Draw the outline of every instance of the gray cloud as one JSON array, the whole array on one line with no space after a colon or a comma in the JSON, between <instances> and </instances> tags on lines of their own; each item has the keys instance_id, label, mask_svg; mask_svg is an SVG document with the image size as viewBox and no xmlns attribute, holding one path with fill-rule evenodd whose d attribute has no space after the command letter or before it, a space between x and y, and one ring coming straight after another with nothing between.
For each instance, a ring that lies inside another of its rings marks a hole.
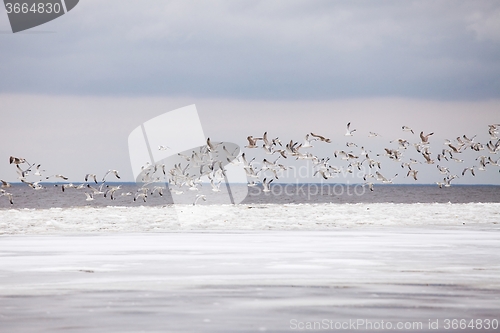
<instances>
[{"instance_id":1,"label":"gray cloud","mask_svg":"<svg viewBox=\"0 0 500 333\"><path fill-rule=\"evenodd\" d=\"M439 99L479 99L500 97L500 28L500 3L488 1L382 2L360 1L130 1L87 1L82 2L66 16L34 29L34 31L56 31L49 34L1 34L0 92L105 95L149 95L260 99L319 99L394 96ZM1 30L9 30L4 21L0 26Z\"/></svg>"}]
</instances>

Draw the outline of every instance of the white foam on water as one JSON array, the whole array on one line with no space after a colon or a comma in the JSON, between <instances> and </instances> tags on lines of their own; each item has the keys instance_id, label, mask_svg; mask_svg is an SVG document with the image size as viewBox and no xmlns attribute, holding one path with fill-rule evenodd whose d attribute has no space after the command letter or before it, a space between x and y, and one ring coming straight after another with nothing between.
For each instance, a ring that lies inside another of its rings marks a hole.
<instances>
[{"instance_id":1,"label":"white foam on water","mask_svg":"<svg viewBox=\"0 0 500 333\"><path fill-rule=\"evenodd\" d=\"M493 227L500 224L500 203L432 204L427 203L403 204L381 203L339 204L323 203L321 204L285 204L219 205L180 205L161 207L87 207L38 209L0 210L0 234L45 234L99 232L155 232L179 230L321 230L341 227L386 226L425 226L434 225L447 226L487 224ZM181 220L177 217L180 211L183 215Z\"/></svg>"}]
</instances>

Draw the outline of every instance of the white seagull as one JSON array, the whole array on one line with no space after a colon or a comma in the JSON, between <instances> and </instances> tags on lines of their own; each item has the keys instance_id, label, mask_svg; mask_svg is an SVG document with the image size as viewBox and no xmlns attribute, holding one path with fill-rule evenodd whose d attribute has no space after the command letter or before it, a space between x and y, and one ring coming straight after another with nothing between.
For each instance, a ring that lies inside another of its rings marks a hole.
<instances>
[{"instance_id":1,"label":"white seagull","mask_svg":"<svg viewBox=\"0 0 500 333\"><path fill-rule=\"evenodd\" d=\"M120 179L120 177L117 170L108 170L104 176L102 180L104 183L106 176L107 178L108 174L113 173L116 177L116 178Z\"/></svg>"},{"instance_id":2,"label":"white seagull","mask_svg":"<svg viewBox=\"0 0 500 333\"><path fill-rule=\"evenodd\" d=\"M311 132L310 134L315 138L320 140L321 141L328 143L331 143L331 139L325 137L320 135L315 134Z\"/></svg>"},{"instance_id":3,"label":"white seagull","mask_svg":"<svg viewBox=\"0 0 500 333\"><path fill-rule=\"evenodd\" d=\"M267 192L266 193L271 191L270 188L270 183L275 179L271 179L271 180L266 182L267 178L264 178L262 182L263 186L263 192Z\"/></svg>"},{"instance_id":4,"label":"white seagull","mask_svg":"<svg viewBox=\"0 0 500 333\"><path fill-rule=\"evenodd\" d=\"M420 133L421 142L425 144L426 143L428 143L429 137L434 134L433 132L426 135L425 136L423 131L421 132Z\"/></svg>"},{"instance_id":5,"label":"white seagull","mask_svg":"<svg viewBox=\"0 0 500 333\"><path fill-rule=\"evenodd\" d=\"M350 121L347 125L346 132L345 136L353 136L353 132L357 131L355 130L357 129L350 130L350 123L351 125Z\"/></svg>"},{"instance_id":6,"label":"white seagull","mask_svg":"<svg viewBox=\"0 0 500 333\"><path fill-rule=\"evenodd\" d=\"M1 184L2 182L1 188L8 188L12 186L11 184L3 180L0 180Z\"/></svg>"},{"instance_id":7,"label":"white seagull","mask_svg":"<svg viewBox=\"0 0 500 333\"><path fill-rule=\"evenodd\" d=\"M196 198L194 202L193 201L193 206L197 204L197 203L201 198L204 201L206 201L206 196L204 195L196 195Z\"/></svg>"},{"instance_id":8,"label":"white seagull","mask_svg":"<svg viewBox=\"0 0 500 333\"><path fill-rule=\"evenodd\" d=\"M0 195L1 196L6 196L9 200L10 204L13 205L13 197L11 193L3 192Z\"/></svg>"},{"instance_id":9,"label":"white seagull","mask_svg":"<svg viewBox=\"0 0 500 333\"><path fill-rule=\"evenodd\" d=\"M412 132L410 133L414 134L414 132L410 127L406 126L403 125L402 128L403 131Z\"/></svg>"},{"instance_id":10,"label":"white seagull","mask_svg":"<svg viewBox=\"0 0 500 333\"><path fill-rule=\"evenodd\" d=\"M96 177L96 174L87 174L85 177L85 182L87 182L90 178L94 178L93 179L96 184L98 184Z\"/></svg>"}]
</instances>

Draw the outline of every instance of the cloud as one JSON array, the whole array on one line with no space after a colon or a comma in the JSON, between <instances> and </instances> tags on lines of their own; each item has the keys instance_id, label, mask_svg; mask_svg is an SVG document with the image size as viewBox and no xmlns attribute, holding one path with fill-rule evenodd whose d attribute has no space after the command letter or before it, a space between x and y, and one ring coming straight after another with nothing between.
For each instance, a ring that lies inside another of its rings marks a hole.
<instances>
[{"instance_id":1,"label":"cloud","mask_svg":"<svg viewBox=\"0 0 500 333\"><path fill-rule=\"evenodd\" d=\"M0 50L2 54L0 92L10 92L103 95L146 95L260 99L317 99L396 96L416 98L448 99L479 99L500 97L500 51L496 19L500 6L487 1L469 2L463 1L412 2L390 1L379 2L361 1L129 1L88 1L79 4L72 12L36 29L57 31L52 34L1 35Z\"/></svg>"},{"instance_id":2,"label":"cloud","mask_svg":"<svg viewBox=\"0 0 500 333\"><path fill-rule=\"evenodd\" d=\"M480 10L477 9L470 14L467 18L467 29L473 31L475 34L477 39L481 41L487 41L500 42L500 8L496 7Z\"/></svg>"}]
</instances>

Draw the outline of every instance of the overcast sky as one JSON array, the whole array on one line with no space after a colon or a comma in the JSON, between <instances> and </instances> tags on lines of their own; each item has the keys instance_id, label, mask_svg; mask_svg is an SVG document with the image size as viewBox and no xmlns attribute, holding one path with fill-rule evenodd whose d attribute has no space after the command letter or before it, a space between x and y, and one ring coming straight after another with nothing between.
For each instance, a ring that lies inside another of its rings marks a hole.
<instances>
[{"instance_id":1,"label":"overcast sky","mask_svg":"<svg viewBox=\"0 0 500 333\"><path fill-rule=\"evenodd\" d=\"M359 129L359 144L364 144L368 131L383 132L384 142L372 143L381 150L387 142L403 135L401 125L413 126L416 131L436 132L435 141L442 149L442 140L465 134L488 140L487 124L500 122L500 1L144 1L102 1L82 0L71 12L47 24L16 34L11 34L5 8L0 9L0 105L3 139L0 150L0 177L15 181L16 176L7 162L9 155L19 155L56 169L78 179L81 173L119 168L127 180L132 180L127 147L127 135L141 123L164 112L196 103L207 136L243 144L247 135L259 135L266 130L277 133L280 137L301 140L306 133L314 130L336 139L334 148L324 148L325 155L343 147L346 121L356 123ZM500 184L497 167L477 178L460 180L465 182ZM434 182L431 175L422 182Z\"/></svg>"}]
</instances>

